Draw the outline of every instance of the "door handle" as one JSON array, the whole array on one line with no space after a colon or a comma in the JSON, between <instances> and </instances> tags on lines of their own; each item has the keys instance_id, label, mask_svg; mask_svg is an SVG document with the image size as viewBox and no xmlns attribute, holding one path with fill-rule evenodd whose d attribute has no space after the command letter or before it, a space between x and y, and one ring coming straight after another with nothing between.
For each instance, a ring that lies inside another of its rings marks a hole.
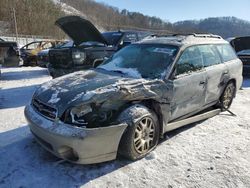
<instances>
[{"instance_id":1,"label":"door handle","mask_svg":"<svg viewBox=\"0 0 250 188\"><path fill-rule=\"evenodd\" d=\"M200 81L199 85L203 85L207 83L204 81Z\"/></svg>"}]
</instances>

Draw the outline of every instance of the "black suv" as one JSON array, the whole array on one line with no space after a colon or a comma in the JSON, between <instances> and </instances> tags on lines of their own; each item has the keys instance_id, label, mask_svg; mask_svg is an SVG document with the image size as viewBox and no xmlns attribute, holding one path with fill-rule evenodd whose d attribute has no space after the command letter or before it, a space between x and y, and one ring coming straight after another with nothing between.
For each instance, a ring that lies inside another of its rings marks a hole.
<instances>
[{"instance_id":1,"label":"black suv","mask_svg":"<svg viewBox=\"0 0 250 188\"><path fill-rule=\"evenodd\" d=\"M235 50L240 60L242 61L243 65L243 75L249 77L250 75L250 36L240 36L242 37L237 37L228 39L228 40Z\"/></svg>"},{"instance_id":2,"label":"black suv","mask_svg":"<svg viewBox=\"0 0 250 188\"><path fill-rule=\"evenodd\" d=\"M78 16L67 16L61 18L56 21L56 25L60 27L73 41L73 44L67 48L53 49L49 51L49 64L48 68L51 76L54 78L62 75L80 70L88 69L96 66L100 64L104 59L109 57L115 52L127 45L136 42L152 35L152 34L148 32L136 31L115 31L100 33L96 27L89 21L82 18Z\"/></svg>"}]
</instances>

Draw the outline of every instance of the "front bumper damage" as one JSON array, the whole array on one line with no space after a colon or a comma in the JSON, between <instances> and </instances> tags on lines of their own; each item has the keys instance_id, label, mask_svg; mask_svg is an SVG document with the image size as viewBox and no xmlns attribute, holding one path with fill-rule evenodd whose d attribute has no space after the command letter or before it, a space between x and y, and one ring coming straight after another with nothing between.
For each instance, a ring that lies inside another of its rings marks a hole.
<instances>
[{"instance_id":1,"label":"front bumper damage","mask_svg":"<svg viewBox=\"0 0 250 188\"><path fill-rule=\"evenodd\" d=\"M41 144L44 148L52 153L58 157L69 161L74 163L83 164L87 164L98 163L112 160L116 158L119 144L122 135L128 124L122 124L105 127L93 128L90 129L86 128L81 128L66 124L60 121L52 121L47 119L40 115L35 111L31 105L27 105L25 109L25 116L29 124L30 129L39 144Z\"/></svg>"}]
</instances>

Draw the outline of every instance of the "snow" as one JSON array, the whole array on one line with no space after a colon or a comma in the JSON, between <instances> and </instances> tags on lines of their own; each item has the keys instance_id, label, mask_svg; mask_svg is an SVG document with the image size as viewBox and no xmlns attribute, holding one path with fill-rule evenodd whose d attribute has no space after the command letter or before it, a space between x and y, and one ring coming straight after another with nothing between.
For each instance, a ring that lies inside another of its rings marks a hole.
<instances>
[{"instance_id":1,"label":"snow","mask_svg":"<svg viewBox=\"0 0 250 188\"><path fill-rule=\"evenodd\" d=\"M52 0L53 3L58 5L62 8L61 9L65 14L70 15L78 15L83 17L86 18L86 15L84 14L80 11L71 6L70 6L65 3L59 1L61 0Z\"/></svg>"},{"instance_id":2,"label":"snow","mask_svg":"<svg viewBox=\"0 0 250 188\"><path fill-rule=\"evenodd\" d=\"M33 92L40 84L51 79L47 74L46 69L34 67L24 67L20 68L5 68L1 70L2 74L0 82L0 183L0 187L95 187L133 187L137 188L148 187L249 187L250 183L250 118L249 114L250 104L250 79L244 80L243 89L239 91L231 109L237 116L235 117L226 112L204 121L187 126L167 134L155 150L149 155L143 159L133 162L120 158L114 161L93 165L76 165L61 160L46 151L39 145L35 142L33 137L30 132L23 114L24 106L29 103Z\"/></svg>"},{"instance_id":3,"label":"snow","mask_svg":"<svg viewBox=\"0 0 250 188\"><path fill-rule=\"evenodd\" d=\"M135 78L141 78L141 75L136 68L123 68L118 65L120 64L124 61L122 57L117 57L119 58L112 59L109 63L101 65L101 66L98 67L101 68L102 68L109 71L121 71L123 73Z\"/></svg>"},{"instance_id":4,"label":"snow","mask_svg":"<svg viewBox=\"0 0 250 188\"><path fill-rule=\"evenodd\" d=\"M89 91L84 92L86 93L81 93L79 94L69 102L67 103L69 104L74 101L75 101L80 98L81 98L82 101L86 101L90 100L93 96L105 93L114 92L115 92L119 89L115 86L111 86L113 87L107 86L109 87L104 87L96 89L97 90Z\"/></svg>"},{"instance_id":5,"label":"snow","mask_svg":"<svg viewBox=\"0 0 250 188\"><path fill-rule=\"evenodd\" d=\"M55 93L53 93L49 101L47 102L53 104L54 104L58 102L59 100L60 102L60 98L58 98L59 91L57 90L56 89Z\"/></svg>"},{"instance_id":6,"label":"snow","mask_svg":"<svg viewBox=\"0 0 250 188\"><path fill-rule=\"evenodd\" d=\"M64 3L59 0L51 0L53 3L60 6L62 11L67 15L77 15L82 17L86 19L90 19L91 21L91 17L85 14L84 13L84 12L77 10L78 9L71 6L66 3ZM94 23L96 28L98 28L98 30L102 32L106 30L103 27L99 26Z\"/></svg>"}]
</instances>

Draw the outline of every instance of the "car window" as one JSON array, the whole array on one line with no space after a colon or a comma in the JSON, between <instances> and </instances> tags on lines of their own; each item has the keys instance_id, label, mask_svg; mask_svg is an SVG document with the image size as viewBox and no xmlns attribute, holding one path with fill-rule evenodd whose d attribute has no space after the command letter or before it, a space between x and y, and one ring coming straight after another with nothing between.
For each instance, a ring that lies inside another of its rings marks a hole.
<instances>
[{"instance_id":1,"label":"car window","mask_svg":"<svg viewBox=\"0 0 250 188\"><path fill-rule=\"evenodd\" d=\"M132 44L122 49L116 53L110 58L102 63L98 68L104 69L109 71L118 72L132 76L132 77L152 79L161 78L164 76L165 72L173 62L176 55L178 51L178 47L169 45L161 44Z\"/></svg>"},{"instance_id":2,"label":"car window","mask_svg":"<svg viewBox=\"0 0 250 188\"><path fill-rule=\"evenodd\" d=\"M123 33L121 32L105 32L103 33L102 34L102 35L108 43L110 45L117 45L118 43L121 39L123 35Z\"/></svg>"},{"instance_id":3,"label":"car window","mask_svg":"<svg viewBox=\"0 0 250 188\"><path fill-rule=\"evenodd\" d=\"M53 46L51 42L45 42L42 47L44 49L52 48Z\"/></svg>"},{"instance_id":4,"label":"car window","mask_svg":"<svg viewBox=\"0 0 250 188\"><path fill-rule=\"evenodd\" d=\"M32 43L26 46L25 48L28 50L32 50L38 48L40 44L40 42L34 42L36 43Z\"/></svg>"},{"instance_id":5,"label":"car window","mask_svg":"<svg viewBox=\"0 0 250 188\"><path fill-rule=\"evenodd\" d=\"M64 43L63 44L56 47L57 48L68 48L73 47L74 43L73 41L68 41Z\"/></svg>"},{"instance_id":6,"label":"car window","mask_svg":"<svg viewBox=\"0 0 250 188\"><path fill-rule=\"evenodd\" d=\"M224 44L220 45L217 45L217 48L222 57L222 58L224 62L232 60L237 58L237 56L235 52L232 47L228 44Z\"/></svg>"},{"instance_id":7,"label":"car window","mask_svg":"<svg viewBox=\"0 0 250 188\"><path fill-rule=\"evenodd\" d=\"M135 33L125 33L124 40L122 41L127 42L129 42L133 43L137 41L137 34Z\"/></svg>"},{"instance_id":8,"label":"car window","mask_svg":"<svg viewBox=\"0 0 250 188\"><path fill-rule=\"evenodd\" d=\"M194 47L188 47L182 54L180 58L177 63L176 72L177 76L178 75L195 71L199 70L203 68L203 62L201 52L200 52L198 47L196 46L192 46Z\"/></svg>"},{"instance_id":9,"label":"car window","mask_svg":"<svg viewBox=\"0 0 250 188\"><path fill-rule=\"evenodd\" d=\"M204 67L212 66L213 65L220 64L221 62L220 56L215 46L213 45L202 45L198 46L199 50L201 53Z\"/></svg>"}]
</instances>

